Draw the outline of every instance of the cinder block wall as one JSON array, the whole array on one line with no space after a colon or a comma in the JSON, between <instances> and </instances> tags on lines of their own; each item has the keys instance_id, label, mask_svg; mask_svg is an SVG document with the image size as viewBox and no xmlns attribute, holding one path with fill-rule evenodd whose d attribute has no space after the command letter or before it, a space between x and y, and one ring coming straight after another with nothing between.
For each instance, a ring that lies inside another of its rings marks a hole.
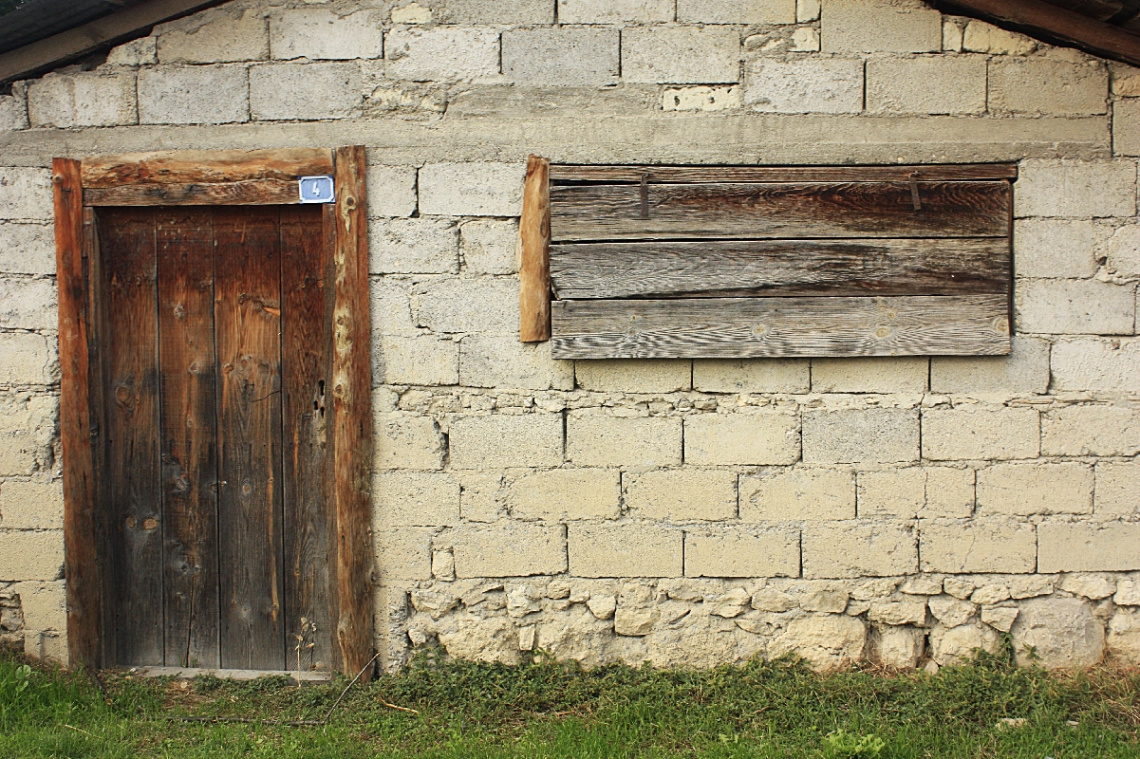
<instances>
[{"instance_id":1,"label":"cinder block wall","mask_svg":"<svg viewBox=\"0 0 1140 759\"><path fill-rule=\"evenodd\" d=\"M65 657L57 407L58 383L49 158L158 149L365 145L369 148L375 436L374 513L377 645L392 668L423 646L441 646L456 657L513 662L537 648L590 665L615 660L701 666L795 652L821 668L864 657L901 667L954 662L1011 634L1021 656L1052 666L1087 665L1108 656L1140 662L1140 341L1136 336L1136 282L1140 277L1136 155L1140 157L1140 72L932 10L914 0L334 0L240 0L165 26L117 49L93 71L66 69L20 85L0 100L0 572L6 616L32 654ZM1009 358L818 360L555 362L547 346L518 344L515 242L525 156L531 151L561 162L809 164L983 161L1019 161L1015 214L1016 338Z\"/></svg>"}]
</instances>

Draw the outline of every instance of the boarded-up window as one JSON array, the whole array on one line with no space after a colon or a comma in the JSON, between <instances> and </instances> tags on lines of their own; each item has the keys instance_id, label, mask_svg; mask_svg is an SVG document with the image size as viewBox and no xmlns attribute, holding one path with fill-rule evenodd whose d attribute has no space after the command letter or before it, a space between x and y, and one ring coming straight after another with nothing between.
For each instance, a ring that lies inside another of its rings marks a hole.
<instances>
[{"instance_id":1,"label":"boarded-up window","mask_svg":"<svg viewBox=\"0 0 1140 759\"><path fill-rule=\"evenodd\" d=\"M1008 354L1010 347L1012 165L977 165L894 167L654 167L553 165L549 169L551 325L555 359L644 358L706 358Z\"/></svg>"}]
</instances>

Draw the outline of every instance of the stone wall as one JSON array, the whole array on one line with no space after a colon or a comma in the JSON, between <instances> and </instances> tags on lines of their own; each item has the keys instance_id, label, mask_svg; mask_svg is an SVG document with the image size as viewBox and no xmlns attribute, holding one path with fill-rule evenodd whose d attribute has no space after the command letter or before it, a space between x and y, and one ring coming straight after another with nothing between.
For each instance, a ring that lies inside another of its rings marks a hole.
<instances>
[{"instance_id":1,"label":"stone wall","mask_svg":"<svg viewBox=\"0 0 1140 759\"><path fill-rule=\"evenodd\" d=\"M795 652L821 667L867 657L900 667L953 662L1011 632L1019 657L1057 666L1140 659L1140 354L1135 317L1140 260L1136 157L1140 155L1140 72L932 10L916 0L396 0L309 2L240 0L171 24L118 48L91 70L69 68L17 86L0 106L0 373L0 581L17 583L32 653L64 657L57 415L58 388L49 158L157 149L364 145L368 146L375 429L374 517L377 645L393 668L419 647L440 645L454 656L511 662L536 649L592 664L616 660L697 666ZM1022 173L1015 186L1015 330L1008 358L555 362L547 345L518 344L515 243L525 157L532 151L561 162L797 164L1016 161Z\"/></svg>"}]
</instances>

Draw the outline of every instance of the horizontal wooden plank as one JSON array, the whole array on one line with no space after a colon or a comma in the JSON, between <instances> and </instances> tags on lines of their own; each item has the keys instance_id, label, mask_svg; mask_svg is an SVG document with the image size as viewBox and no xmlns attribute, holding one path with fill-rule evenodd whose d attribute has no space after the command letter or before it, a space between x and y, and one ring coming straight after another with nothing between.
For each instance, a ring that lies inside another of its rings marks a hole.
<instances>
[{"instance_id":1,"label":"horizontal wooden plank","mask_svg":"<svg viewBox=\"0 0 1140 759\"><path fill-rule=\"evenodd\" d=\"M1008 299L1000 295L963 296L739 298L710 299L555 301L552 310L552 356L557 359L820 357L931 355L1002 355L1010 353Z\"/></svg>"},{"instance_id":2,"label":"horizontal wooden plank","mask_svg":"<svg viewBox=\"0 0 1140 759\"><path fill-rule=\"evenodd\" d=\"M84 188L106 188L132 184L191 184L236 182L271 179L295 181L298 176L333 174L332 152L328 149L286 148L261 150L153 152L104 156L84 159L81 169Z\"/></svg>"},{"instance_id":3,"label":"horizontal wooden plank","mask_svg":"<svg viewBox=\"0 0 1140 759\"><path fill-rule=\"evenodd\" d=\"M300 200L297 180L264 179L233 182L177 184L150 183L84 190L83 200L86 206L145 206L168 205L267 205L298 204Z\"/></svg>"},{"instance_id":4,"label":"horizontal wooden plank","mask_svg":"<svg viewBox=\"0 0 1140 759\"><path fill-rule=\"evenodd\" d=\"M1017 178L1017 166L1013 164L955 164L949 165L865 166L610 166L551 165L550 175L552 183L585 182L609 184L640 183L643 176L651 183L770 182L836 182L885 181L906 182L914 174L922 181L979 180L1012 180Z\"/></svg>"},{"instance_id":5,"label":"horizontal wooden plank","mask_svg":"<svg viewBox=\"0 0 1140 759\"><path fill-rule=\"evenodd\" d=\"M894 295L1009 294L1011 269L1009 240L1005 238L838 240L798 240L572 243L551 247L551 277L556 297L564 299L649 298L811 295Z\"/></svg>"}]
</instances>

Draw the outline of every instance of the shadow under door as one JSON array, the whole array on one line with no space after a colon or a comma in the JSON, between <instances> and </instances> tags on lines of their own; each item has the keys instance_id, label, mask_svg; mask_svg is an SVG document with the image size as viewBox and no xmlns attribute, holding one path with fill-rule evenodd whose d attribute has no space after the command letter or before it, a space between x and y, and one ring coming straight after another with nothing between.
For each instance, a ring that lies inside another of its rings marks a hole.
<instances>
[{"instance_id":1,"label":"shadow under door","mask_svg":"<svg viewBox=\"0 0 1140 759\"><path fill-rule=\"evenodd\" d=\"M103 660L106 665L152 665L263 670L339 668L335 629L336 580L329 542L336 533L332 502L332 436L326 428L325 397L330 384L332 291L326 251L329 222L319 206L232 206L218 207L102 208L96 212L98 261L93 274L101 306L93 351L100 361L101 380L93 410L104 431L97 459L104 587Z\"/></svg>"}]
</instances>

